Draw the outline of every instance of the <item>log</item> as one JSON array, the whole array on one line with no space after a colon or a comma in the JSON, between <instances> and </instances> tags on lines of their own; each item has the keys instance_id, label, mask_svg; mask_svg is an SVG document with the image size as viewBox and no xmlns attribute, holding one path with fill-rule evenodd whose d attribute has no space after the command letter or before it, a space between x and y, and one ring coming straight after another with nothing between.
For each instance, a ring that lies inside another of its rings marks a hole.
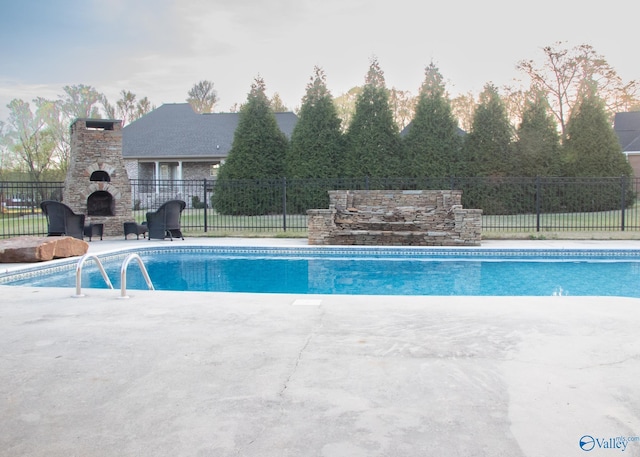
<instances>
[{"instance_id":1,"label":"log","mask_svg":"<svg viewBox=\"0 0 640 457\"><path fill-rule=\"evenodd\" d=\"M24 263L39 262L68 257L81 256L87 253L89 247L88 243L82 240L67 236L55 237L38 237L24 236L0 240L0 263Z\"/></svg>"}]
</instances>

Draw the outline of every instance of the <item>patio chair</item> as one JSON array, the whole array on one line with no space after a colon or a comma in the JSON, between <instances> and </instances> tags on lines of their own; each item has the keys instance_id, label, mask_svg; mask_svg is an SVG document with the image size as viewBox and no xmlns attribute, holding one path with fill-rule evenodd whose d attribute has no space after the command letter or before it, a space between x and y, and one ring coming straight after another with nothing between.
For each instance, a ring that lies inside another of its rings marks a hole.
<instances>
[{"instance_id":1,"label":"patio chair","mask_svg":"<svg viewBox=\"0 0 640 457\"><path fill-rule=\"evenodd\" d=\"M181 214L187 204L181 200L171 200L162 204L156 212L146 212L146 223L148 230L147 238L150 240L153 238L158 239L164 239L168 236L172 242L174 237L184 239L181 231L180 224Z\"/></svg>"},{"instance_id":2,"label":"patio chair","mask_svg":"<svg viewBox=\"0 0 640 457\"><path fill-rule=\"evenodd\" d=\"M84 214L76 214L66 205L58 201L44 200L40 205L42 212L46 215L48 224L48 236L60 236L64 235L72 237L83 240L85 216Z\"/></svg>"}]
</instances>

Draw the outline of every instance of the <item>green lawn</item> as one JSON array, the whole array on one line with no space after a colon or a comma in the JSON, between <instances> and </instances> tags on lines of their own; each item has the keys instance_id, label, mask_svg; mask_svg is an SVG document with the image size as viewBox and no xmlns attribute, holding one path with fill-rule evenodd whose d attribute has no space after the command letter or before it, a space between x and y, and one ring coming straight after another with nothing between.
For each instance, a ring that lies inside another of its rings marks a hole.
<instances>
[{"instance_id":1,"label":"green lawn","mask_svg":"<svg viewBox=\"0 0 640 457\"><path fill-rule=\"evenodd\" d=\"M547 234L551 237L558 237L560 233L621 232L621 211L614 211L571 213L543 214L540 218L540 232L536 231L536 216L532 214L512 215L483 215L483 237L487 238L494 237L498 238L511 237L520 238L524 236L542 238ZM186 209L182 215L181 224L184 232L191 236L234 236L251 237L259 236L282 237L306 237L306 215L286 215L287 231L283 230L283 215L237 216L219 215L209 210L207 214L207 232L204 232L204 209ZM39 213L25 215L7 214L0 215L0 238L23 235L44 235L47 231L46 217ZM625 233L637 232L640 237L640 208L637 203L625 213ZM134 218L139 224L145 220L146 210L134 211Z\"/></svg>"},{"instance_id":2,"label":"green lawn","mask_svg":"<svg viewBox=\"0 0 640 457\"><path fill-rule=\"evenodd\" d=\"M614 211L542 214L539 221L540 231L557 231L572 230L576 231L603 230L610 231L621 230L622 224L622 214L620 210ZM483 231L499 231L503 230L516 231L527 231L536 230L538 221L535 214L483 216ZM637 204L625 211L624 230L640 230L640 212Z\"/></svg>"}]
</instances>

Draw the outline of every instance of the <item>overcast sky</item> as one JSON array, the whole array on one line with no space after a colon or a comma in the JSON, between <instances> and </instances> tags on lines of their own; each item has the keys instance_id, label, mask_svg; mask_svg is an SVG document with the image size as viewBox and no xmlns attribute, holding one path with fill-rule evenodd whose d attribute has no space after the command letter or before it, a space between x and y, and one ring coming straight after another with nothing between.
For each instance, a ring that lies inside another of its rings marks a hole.
<instances>
[{"instance_id":1,"label":"overcast sky","mask_svg":"<svg viewBox=\"0 0 640 457\"><path fill-rule=\"evenodd\" d=\"M16 97L28 102L39 96L55 99L62 94L62 86L82 84L93 86L114 104L123 88L141 97L147 96L154 105L185 102L188 90L199 80L212 80L220 101L214 111L228 111L234 103L243 103L256 76L264 78L269 96L278 91L288 108L299 106L315 65L324 68L332 95L337 96L363 83L372 56L377 58L385 75L387 86L417 93L424 76L424 68L433 60L447 81L449 93L479 92L488 81L500 86L521 76L514 67L522 59L543 60L541 48L563 40L569 46L588 43L611 64L625 81L639 78L637 26L637 0L615 0L595 5L583 0L539 0L535 2L516 2L504 0L466 0L434 2L415 0L0 0L0 120L6 120L6 105Z\"/></svg>"}]
</instances>

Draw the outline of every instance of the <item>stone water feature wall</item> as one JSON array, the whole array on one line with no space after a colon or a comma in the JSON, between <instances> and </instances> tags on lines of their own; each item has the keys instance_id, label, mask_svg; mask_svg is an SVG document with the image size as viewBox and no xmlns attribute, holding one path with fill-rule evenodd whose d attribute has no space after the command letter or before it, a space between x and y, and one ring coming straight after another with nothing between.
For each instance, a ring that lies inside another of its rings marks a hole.
<instances>
[{"instance_id":1,"label":"stone water feature wall","mask_svg":"<svg viewBox=\"0 0 640 457\"><path fill-rule=\"evenodd\" d=\"M391 190L373 190L365 191L339 190L329 191L330 203L329 209L308 209L308 241L310 245L397 245L420 246L475 246L481 244L482 209L463 209L461 203L462 190L417 190L413 191Z\"/></svg>"}]
</instances>

